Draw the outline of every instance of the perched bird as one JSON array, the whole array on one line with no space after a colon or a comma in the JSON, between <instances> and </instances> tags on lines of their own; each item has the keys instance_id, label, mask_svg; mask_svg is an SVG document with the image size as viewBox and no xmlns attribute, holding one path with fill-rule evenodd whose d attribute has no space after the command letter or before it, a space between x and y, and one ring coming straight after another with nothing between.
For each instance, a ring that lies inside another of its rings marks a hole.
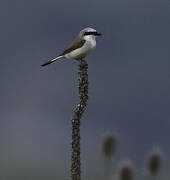
<instances>
[{"instance_id":1,"label":"perched bird","mask_svg":"<svg viewBox=\"0 0 170 180\"><path fill-rule=\"evenodd\" d=\"M96 45L96 37L101 35L101 33L98 33L95 29L91 28L88 27L80 31L79 35L78 36L71 44L71 45L55 58L50 60L40 66L45 66L59 60L59 59L64 58L71 59L80 60L84 58L88 55L95 49Z\"/></svg>"}]
</instances>

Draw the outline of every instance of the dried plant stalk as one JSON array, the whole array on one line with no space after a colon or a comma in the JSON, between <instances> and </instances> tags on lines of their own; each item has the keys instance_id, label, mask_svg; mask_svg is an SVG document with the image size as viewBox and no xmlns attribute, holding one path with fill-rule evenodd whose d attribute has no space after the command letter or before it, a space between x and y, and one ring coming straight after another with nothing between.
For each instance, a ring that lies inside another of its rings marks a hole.
<instances>
[{"instance_id":1,"label":"dried plant stalk","mask_svg":"<svg viewBox=\"0 0 170 180\"><path fill-rule=\"evenodd\" d=\"M73 114L71 122L72 126L72 134L71 151L71 180L80 180L81 178L81 168L80 143L80 120L86 108L88 99L88 65L86 61L82 60L81 60L79 65L78 80L78 85L80 102L79 103L76 107Z\"/></svg>"}]
</instances>

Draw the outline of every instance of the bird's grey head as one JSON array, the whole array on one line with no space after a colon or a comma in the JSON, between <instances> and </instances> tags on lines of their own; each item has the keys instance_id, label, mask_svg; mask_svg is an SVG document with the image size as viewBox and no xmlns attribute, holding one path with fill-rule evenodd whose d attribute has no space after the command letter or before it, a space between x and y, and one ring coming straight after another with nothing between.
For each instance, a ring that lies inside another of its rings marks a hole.
<instances>
[{"instance_id":1,"label":"bird's grey head","mask_svg":"<svg viewBox=\"0 0 170 180\"><path fill-rule=\"evenodd\" d=\"M88 27L80 31L79 35L80 36L78 37L83 39L87 37L94 37L95 39L96 36L100 36L101 34L102 33L98 33L95 29Z\"/></svg>"}]
</instances>

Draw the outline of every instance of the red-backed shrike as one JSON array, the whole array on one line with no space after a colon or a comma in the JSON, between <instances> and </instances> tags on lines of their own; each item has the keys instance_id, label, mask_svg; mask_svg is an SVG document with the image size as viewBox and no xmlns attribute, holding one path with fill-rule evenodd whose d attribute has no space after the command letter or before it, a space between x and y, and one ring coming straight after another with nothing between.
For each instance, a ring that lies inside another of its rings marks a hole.
<instances>
[{"instance_id":1,"label":"red-backed shrike","mask_svg":"<svg viewBox=\"0 0 170 180\"><path fill-rule=\"evenodd\" d=\"M78 36L71 44L68 48L63 51L63 53L62 53L55 58L46 62L40 66L45 66L54 62L62 58L72 59L79 60L83 59L84 58L88 55L95 49L96 45L96 36L100 36L101 34L96 31L95 29L91 28L88 27L80 31L79 35Z\"/></svg>"}]
</instances>

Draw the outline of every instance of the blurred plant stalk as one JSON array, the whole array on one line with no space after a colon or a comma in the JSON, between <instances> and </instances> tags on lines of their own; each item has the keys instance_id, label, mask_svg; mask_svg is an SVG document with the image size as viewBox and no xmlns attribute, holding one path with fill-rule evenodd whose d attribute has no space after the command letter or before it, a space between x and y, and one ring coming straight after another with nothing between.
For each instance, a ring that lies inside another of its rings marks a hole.
<instances>
[{"instance_id":1,"label":"blurred plant stalk","mask_svg":"<svg viewBox=\"0 0 170 180\"><path fill-rule=\"evenodd\" d=\"M110 179L110 176L112 172L112 161L111 161L116 152L117 146L117 141L116 137L112 134L111 133L107 133L103 136L102 143L102 154L104 158L105 162L104 171L104 179Z\"/></svg>"}]
</instances>

